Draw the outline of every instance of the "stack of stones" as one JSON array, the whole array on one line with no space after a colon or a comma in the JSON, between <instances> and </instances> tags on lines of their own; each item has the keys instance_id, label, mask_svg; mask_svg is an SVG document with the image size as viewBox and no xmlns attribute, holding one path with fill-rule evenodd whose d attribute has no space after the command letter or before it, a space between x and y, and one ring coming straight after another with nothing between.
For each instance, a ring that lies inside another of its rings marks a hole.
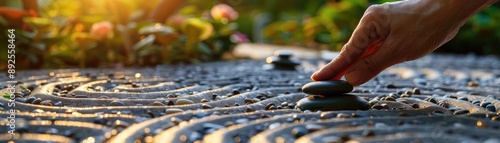
<instances>
[{"instance_id":1,"label":"stack of stones","mask_svg":"<svg viewBox=\"0 0 500 143\"><path fill-rule=\"evenodd\" d=\"M304 111L306 110L315 111L319 110L324 111L353 110L366 110L370 109L369 103L364 99L355 95L349 94L353 89L353 86L345 81L337 80L335 81L320 81L312 82L305 84L302 88L302 92L311 95L307 97L298 101L297 106L299 109Z\"/></svg>"},{"instance_id":2,"label":"stack of stones","mask_svg":"<svg viewBox=\"0 0 500 143\"><path fill-rule=\"evenodd\" d=\"M295 59L291 59L293 52L286 50L278 50L274 52L274 56L269 57L265 60L268 64L272 64L274 67L274 69L283 70L295 70L295 67L300 64L300 61Z\"/></svg>"}]
</instances>

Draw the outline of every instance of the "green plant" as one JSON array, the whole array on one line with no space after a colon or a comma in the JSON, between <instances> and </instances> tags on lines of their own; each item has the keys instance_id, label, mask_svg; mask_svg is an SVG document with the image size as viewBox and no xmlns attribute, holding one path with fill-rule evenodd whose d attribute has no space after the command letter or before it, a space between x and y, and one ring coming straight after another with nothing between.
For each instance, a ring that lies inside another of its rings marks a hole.
<instances>
[{"instance_id":1,"label":"green plant","mask_svg":"<svg viewBox=\"0 0 500 143\"><path fill-rule=\"evenodd\" d=\"M235 34L237 25L234 21L238 13L229 6L223 5L218 8L195 8L191 6L184 7L177 17L181 19L172 18L168 21L162 22L153 22L147 14L152 12L159 0L155 0L147 3L137 0L124 1L116 0L101 1L95 0L84 0L64 1L50 0L40 4L39 12L27 17L22 11L16 10L20 14L13 19L20 19L18 23L13 23L12 16L0 14L0 31L6 31L10 29L15 29L16 35L16 40L17 50L18 61L15 66L19 69L35 68L107 67L138 66L151 66L160 64L187 63L194 63L221 59L222 53L232 49L236 43L229 40L231 35ZM217 15L213 17L206 15L215 9ZM0 65L2 69L6 65ZM6 35L2 33L1 38Z\"/></svg>"},{"instance_id":2,"label":"green plant","mask_svg":"<svg viewBox=\"0 0 500 143\"><path fill-rule=\"evenodd\" d=\"M342 0L338 1L326 1L322 6L315 10L305 9L301 12L296 12L292 17L288 11L275 13L280 19L286 19L272 22L264 29L264 35L266 39L272 43L279 44L292 44L315 48L319 48L337 51L341 49L343 44L347 42L366 8L373 4L397 1L395 0ZM500 27L498 27L500 20L500 2L495 5L488 7L470 19L461 29L455 38L446 44L441 48L437 50L438 52L457 53L465 53L472 52L480 54L491 54L500 55L500 50L497 45L500 45ZM308 7L314 7L315 3L310 3L314 5Z\"/></svg>"}]
</instances>

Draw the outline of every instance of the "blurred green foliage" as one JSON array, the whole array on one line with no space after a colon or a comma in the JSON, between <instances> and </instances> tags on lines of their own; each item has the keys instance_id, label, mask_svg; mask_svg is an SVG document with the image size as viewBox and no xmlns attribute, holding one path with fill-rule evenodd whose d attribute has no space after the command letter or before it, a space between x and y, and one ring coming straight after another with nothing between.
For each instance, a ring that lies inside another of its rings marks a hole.
<instances>
[{"instance_id":1,"label":"blurred green foliage","mask_svg":"<svg viewBox=\"0 0 500 143\"><path fill-rule=\"evenodd\" d=\"M21 24L8 20L10 13L0 15L0 31L5 34L0 34L0 39L7 39L7 29L15 29L16 41L16 69L23 69L87 67L113 67L136 66L154 66L160 64L191 63L205 62L220 59L225 52L230 50L245 36L235 30L238 26L233 19L223 19L226 13L232 12L227 9L219 10L219 19L212 18L210 14L211 8L220 3L215 3L201 7L194 6L191 2L187 2L186 6L181 8L176 18L163 22L157 23L148 18L148 14L152 12L159 0L153 0L146 2L139 0L108 0L104 1L98 0L72 0L68 1L54 0L40 0L40 12L33 15L25 16L14 20L19 20ZM15 7L22 9L16 1L2 1L0 7ZM0 52L0 60L7 61L5 52ZM0 46L7 47L7 42L0 42ZM3 61L0 65L0 69L7 67ZM14 9L13 12L23 13L23 11ZM237 40L231 39L236 33Z\"/></svg>"},{"instance_id":2,"label":"blurred green foliage","mask_svg":"<svg viewBox=\"0 0 500 143\"><path fill-rule=\"evenodd\" d=\"M487 8L474 16L462 27L453 40L452 40L437 50L437 52L454 53L468 53L472 52L478 54L488 55L490 54L499 56L500 54L500 3L498 2L493 5Z\"/></svg>"},{"instance_id":3,"label":"blurred green foliage","mask_svg":"<svg viewBox=\"0 0 500 143\"><path fill-rule=\"evenodd\" d=\"M211 1L201 0L188 0L184 6L178 10L178 14L166 21L158 23L148 20L148 15L157 5L160 0L151 0L147 2L139 0L72 0L68 1L58 0L38 0L41 10L33 16L33 12L17 21L13 21L4 16L0 15L0 39L7 39L7 29L16 29L16 68L23 69L50 68L95 67L148 66L153 66L159 64L194 63L217 60L221 58L223 54L231 50L239 42L251 41L304 46L310 48L334 50L339 50L348 40L365 10L368 6L396 0L316 0L312 1L296 0L215 0ZM500 4L496 3L473 17L463 26L455 38L438 50L438 52L491 54L500 55L500 26ZM215 19L211 14L211 10L216 4L224 3L234 8L239 14L239 19ZM0 4L0 8L7 7L23 9L19 0L2 0ZM7 52L0 52L0 61L6 61ZM0 47L7 47L7 42L0 42ZM0 69L7 67L5 62L1 62ZM247 40L245 35L253 35Z\"/></svg>"},{"instance_id":4,"label":"blurred green foliage","mask_svg":"<svg viewBox=\"0 0 500 143\"><path fill-rule=\"evenodd\" d=\"M340 50L345 42L347 42L366 8L373 4L380 4L386 2L391 2L397 0L321 0L304 4L295 6L300 7L303 11L287 11L282 9L278 9L270 11L278 20L269 24L264 30L264 35L267 41L276 44L292 44L304 46L312 48L318 48L332 50ZM471 18L461 29L455 38L437 50L437 52L456 53L466 53L487 54L500 55L500 25L500 3L496 3Z\"/></svg>"}]
</instances>

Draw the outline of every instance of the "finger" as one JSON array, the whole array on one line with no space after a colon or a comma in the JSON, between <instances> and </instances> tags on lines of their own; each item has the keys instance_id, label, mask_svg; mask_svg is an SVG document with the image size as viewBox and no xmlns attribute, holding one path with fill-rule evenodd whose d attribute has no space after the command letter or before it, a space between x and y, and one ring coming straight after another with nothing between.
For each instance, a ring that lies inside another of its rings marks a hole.
<instances>
[{"instance_id":1,"label":"finger","mask_svg":"<svg viewBox=\"0 0 500 143\"><path fill-rule=\"evenodd\" d=\"M348 70L349 66L353 64L357 59L361 58L368 48L368 45L376 40L384 39L382 38L387 35L387 30L382 29L382 27L386 28L386 26L389 20L387 14L380 11L384 11L381 6L373 6L368 9L356 28L353 34L348 43L345 44L338 56L329 63L322 68L311 76L311 79L315 81L326 80L336 80L340 79L343 74Z\"/></svg>"},{"instance_id":2,"label":"finger","mask_svg":"<svg viewBox=\"0 0 500 143\"><path fill-rule=\"evenodd\" d=\"M380 50L372 55L365 57L358 62L354 65L352 67L345 76L347 82L354 86L357 86L362 84L368 81L374 77L387 68L391 66L402 62L405 61L403 58L399 57L391 51L389 50ZM388 49L391 47L387 47L392 44L387 43L384 46L383 44L381 48Z\"/></svg>"}]
</instances>

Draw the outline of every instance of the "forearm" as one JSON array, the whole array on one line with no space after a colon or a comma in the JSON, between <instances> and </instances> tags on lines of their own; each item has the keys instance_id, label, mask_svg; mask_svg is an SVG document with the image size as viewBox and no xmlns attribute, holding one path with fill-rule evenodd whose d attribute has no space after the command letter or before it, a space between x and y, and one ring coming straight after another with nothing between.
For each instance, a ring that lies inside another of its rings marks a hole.
<instances>
[{"instance_id":1,"label":"forearm","mask_svg":"<svg viewBox=\"0 0 500 143\"><path fill-rule=\"evenodd\" d=\"M176 12L179 8L184 2L186 0L161 0L158 4L151 12L149 15L149 18L154 21L157 22L163 23L169 16Z\"/></svg>"},{"instance_id":2,"label":"forearm","mask_svg":"<svg viewBox=\"0 0 500 143\"><path fill-rule=\"evenodd\" d=\"M447 8L448 6L450 11L449 13L453 14L452 17L463 24L464 23L474 15L490 5L491 5L499 0L443 0L441 1L446 1L445 9L449 9Z\"/></svg>"}]
</instances>

